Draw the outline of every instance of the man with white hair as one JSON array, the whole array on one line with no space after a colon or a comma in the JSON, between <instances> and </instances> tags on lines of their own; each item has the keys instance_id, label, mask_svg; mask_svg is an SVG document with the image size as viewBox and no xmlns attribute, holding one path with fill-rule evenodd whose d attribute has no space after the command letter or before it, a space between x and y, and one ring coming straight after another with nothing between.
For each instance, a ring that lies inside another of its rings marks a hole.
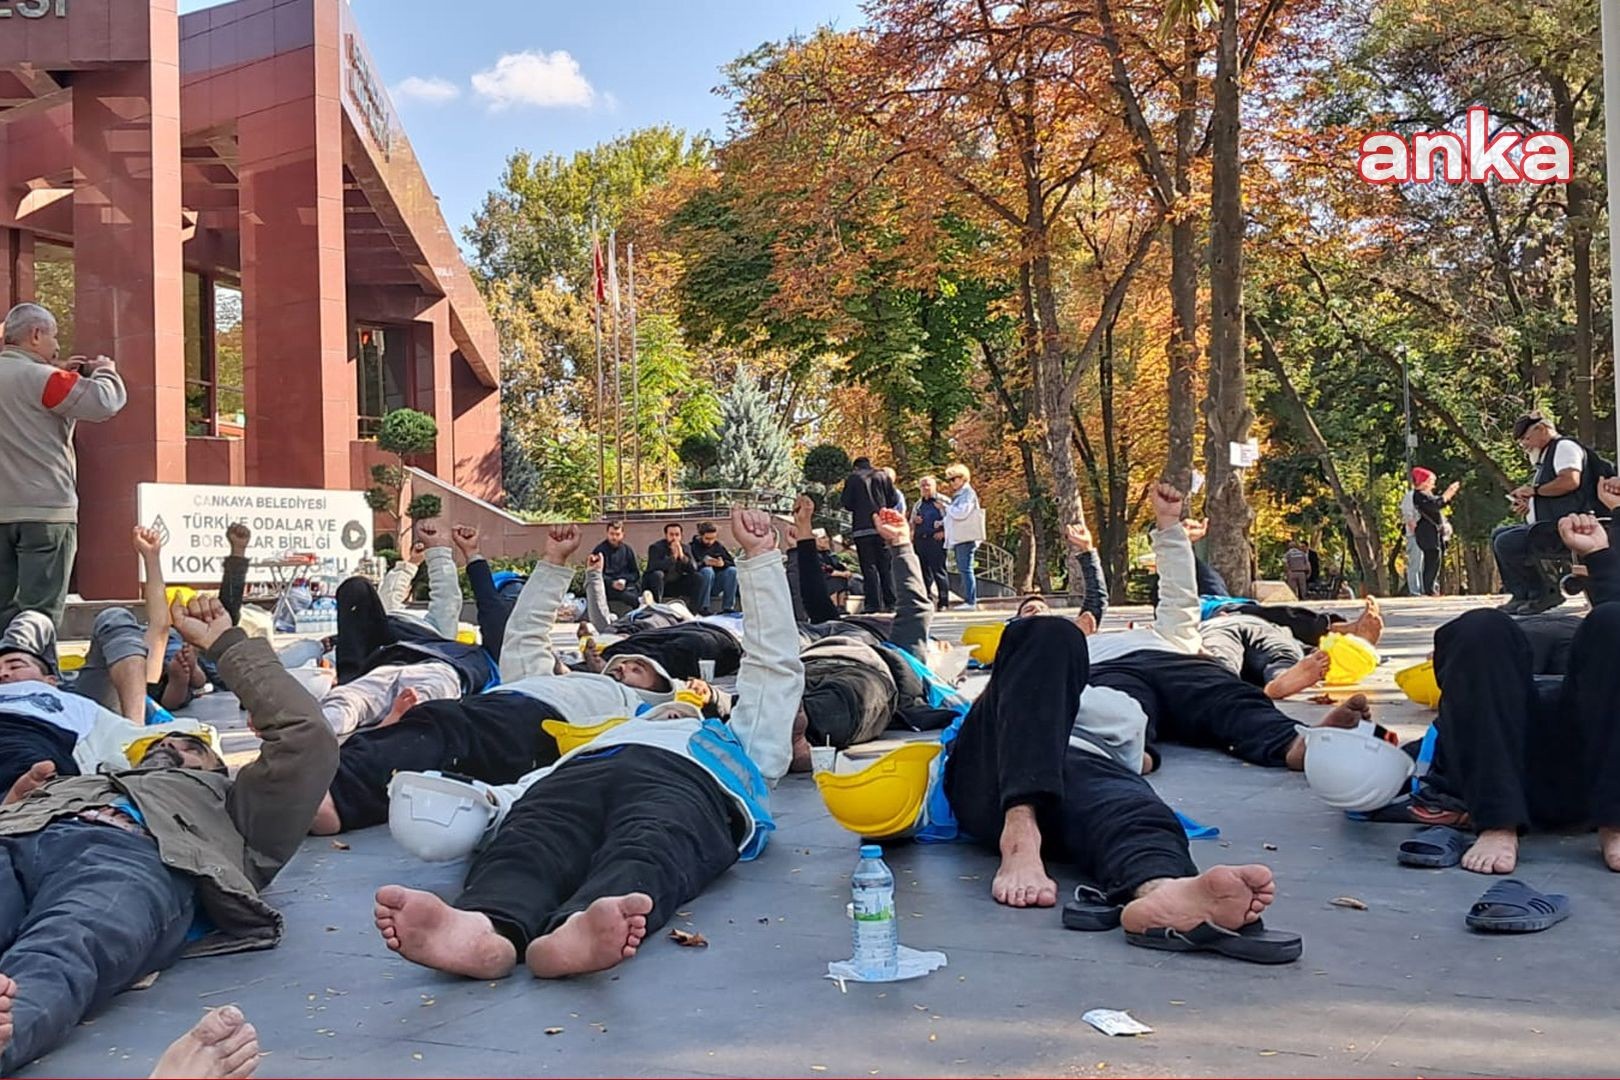
<instances>
[{"instance_id":1,"label":"man with white hair","mask_svg":"<svg viewBox=\"0 0 1620 1080\"><path fill-rule=\"evenodd\" d=\"M105 356L60 358L56 318L41 305L23 302L5 315L0 361L0 481L0 627L5 627L21 610L38 610L57 624L61 620L77 543L76 457L72 440L76 421L101 422L114 416L126 405L126 389L111 360Z\"/></svg>"}]
</instances>

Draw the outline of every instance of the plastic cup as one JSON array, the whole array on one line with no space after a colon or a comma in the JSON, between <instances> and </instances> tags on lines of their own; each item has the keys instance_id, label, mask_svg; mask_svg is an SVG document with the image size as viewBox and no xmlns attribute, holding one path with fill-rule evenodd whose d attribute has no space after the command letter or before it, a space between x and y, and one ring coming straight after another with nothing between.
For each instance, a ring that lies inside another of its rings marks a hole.
<instances>
[{"instance_id":1,"label":"plastic cup","mask_svg":"<svg viewBox=\"0 0 1620 1080\"><path fill-rule=\"evenodd\" d=\"M701 678L706 682L712 683L715 678L716 664L714 660L703 659L699 661L700 673Z\"/></svg>"},{"instance_id":2,"label":"plastic cup","mask_svg":"<svg viewBox=\"0 0 1620 1080\"><path fill-rule=\"evenodd\" d=\"M837 757L837 749L830 746L811 746L812 772L817 773L834 771Z\"/></svg>"}]
</instances>

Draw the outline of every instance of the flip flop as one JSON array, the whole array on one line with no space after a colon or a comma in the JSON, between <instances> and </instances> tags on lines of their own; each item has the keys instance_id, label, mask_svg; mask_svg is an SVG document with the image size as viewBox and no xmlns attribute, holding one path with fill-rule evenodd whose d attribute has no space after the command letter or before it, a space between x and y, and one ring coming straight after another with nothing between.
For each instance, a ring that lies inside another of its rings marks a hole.
<instances>
[{"instance_id":1,"label":"flip flop","mask_svg":"<svg viewBox=\"0 0 1620 1080\"><path fill-rule=\"evenodd\" d=\"M1302 953L1302 937L1296 933L1268 930L1260 919L1238 931L1228 930L1207 921L1186 932L1165 928L1152 928L1141 933L1125 933L1127 943L1138 947L1175 952L1212 952L1231 958L1259 964L1281 964L1296 961Z\"/></svg>"},{"instance_id":2,"label":"flip flop","mask_svg":"<svg viewBox=\"0 0 1620 1080\"><path fill-rule=\"evenodd\" d=\"M1110 903L1103 892L1090 885L1080 884L1075 887L1073 900L1065 903L1062 913L1062 924L1066 929L1084 931L1110 931L1119 926L1123 905Z\"/></svg>"},{"instance_id":3,"label":"flip flop","mask_svg":"<svg viewBox=\"0 0 1620 1080\"><path fill-rule=\"evenodd\" d=\"M1424 868L1445 868L1456 866L1471 843L1469 837L1457 829L1442 825L1436 825L1421 829L1399 845L1397 859L1401 865Z\"/></svg>"},{"instance_id":4,"label":"flip flop","mask_svg":"<svg viewBox=\"0 0 1620 1080\"><path fill-rule=\"evenodd\" d=\"M1560 894L1544 894L1521 880L1509 878L1492 885L1471 908L1466 917L1466 924L1471 929L1488 932L1527 933L1545 930L1567 918L1570 913L1570 903L1567 896Z\"/></svg>"}]
</instances>

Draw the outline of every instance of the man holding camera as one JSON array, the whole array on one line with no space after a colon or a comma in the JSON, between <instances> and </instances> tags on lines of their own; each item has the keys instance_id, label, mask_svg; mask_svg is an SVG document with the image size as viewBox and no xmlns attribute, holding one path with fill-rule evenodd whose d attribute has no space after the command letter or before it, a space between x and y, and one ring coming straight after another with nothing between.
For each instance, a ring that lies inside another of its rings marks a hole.
<instances>
[{"instance_id":1,"label":"man holding camera","mask_svg":"<svg viewBox=\"0 0 1620 1080\"><path fill-rule=\"evenodd\" d=\"M0 473L0 626L6 626L22 610L38 610L60 624L77 544L77 467L72 435L77 421L102 422L115 416L127 402L126 390L112 360L105 356L60 358L56 318L45 307L23 302L5 316L0 354L0 460L7 465Z\"/></svg>"}]
</instances>

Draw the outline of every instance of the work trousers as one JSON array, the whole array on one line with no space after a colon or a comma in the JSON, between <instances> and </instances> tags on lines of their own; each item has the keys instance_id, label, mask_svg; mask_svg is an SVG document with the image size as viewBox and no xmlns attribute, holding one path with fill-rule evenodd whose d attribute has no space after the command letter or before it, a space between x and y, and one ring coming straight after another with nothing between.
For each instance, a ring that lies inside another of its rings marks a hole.
<instances>
[{"instance_id":1,"label":"work trousers","mask_svg":"<svg viewBox=\"0 0 1620 1080\"><path fill-rule=\"evenodd\" d=\"M44 613L55 627L61 624L77 547L77 524L58 522L0 522L0 628L6 626L22 610L35 610Z\"/></svg>"},{"instance_id":2,"label":"work trousers","mask_svg":"<svg viewBox=\"0 0 1620 1080\"><path fill-rule=\"evenodd\" d=\"M364 672L366 663L375 651L390 645L420 641L444 641L437 633L427 626L388 614L374 585L366 578L352 577L340 583L336 594L338 631L335 652L337 682L341 684L357 678Z\"/></svg>"},{"instance_id":3,"label":"work trousers","mask_svg":"<svg viewBox=\"0 0 1620 1080\"><path fill-rule=\"evenodd\" d=\"M1557 555L1564 550L1556 529L1549 523L1546 527L1523 524L1498 527L1493 533L1491 541L1493 553L1504 588L1515 601L1535 600L1556 592L1558 585L1540 565L1542 559ZM1424 569L1427 577L1427 555Z\"/></svg>"},{"instance_id":4,"label":"work trousers","mask_svg":"<svg viewBox=\"0 0 1620 1080\"><path fill-rule=\"evenodd\" d=\"M739 809L718 782L698 765L674 753L653 747L626 745L577 756L532 785L514 805L490 843L474 857L455 907L485 914L521 957L530 942L558 928L568 917L601 898L640 892L654 900L646 928L650 936L738 859Z\"/></svg>"},{"instance_id":5,"label":"work trousers","mask_svg":"<svg viewBox=\"0 0 1620 1080\"><path fill-rule=\"evenodd\" d=\"M1134 697L1148 716L1147 735L1149 753L1158 761L1156 743L1160 740L1191 746L1219 749L1251 764L1284 767L1287 751L1297 736L1294 723L1261 690L1237 677L1212 659L1160 651L1141 651L1093 667L1091 677L1093 684L1111 687Z\"/></svg>"},{"instance_id":6,"label":"work trousers","mask_svg":"<svg viewBox=\"0 0 1620 1080\"><path fill-rule=\"evenodd\" d=\"M691 622L640 631L610 645L602 652L605 660L621 655L648 657L656 661L673 677L683 679L699 678L702 674L700 662L706 660L715 662L714 677L736 676L742 656L742 648L736 637L723 627L703 622Z\"/></svg>"},{"instance_id":7,"label":"work trousers","mask_svg":"<svg viewBox=\"0 0 1620 1080\"><path fill-rule=\"evenodd\" d=\"M714 585L714 568L705 566L693 571L684 571L678 574L674 574L659 570L649 570L643 576L643 584L652 595L655 603L663 603L668 596L684 599L693 615L707 612L709 599Z\"/></svg>"},{"instance_id":8,"label":"work trousers","mask_svg":"<svg viewBox=\"0 0 1620 1080\"><path fill-rule=\"evenodd\" d=\"M67 819L28 834L0 837L0 971L17 981L12 1040L0 1055L0 1075L9 1075L60 1044L86 1016L145 975L166 968L179 958L195 915L194 879L163 864L153 839L110 826Z\"/></svg>"},{"instance_id":9,"label":"work trousers","mask_svg":"<svg viewBox=\"0 0 1620 1080\"><path fill-rule=\"evenodd\" d=\"M864 585L863 613L892 612L895 606L896 595L888 547L883 538L874 533L853 536Z\"/></svg>"},{"instance_id":10,"label":"work trousers","mask_svg":"<svg viewBox=\"0 0 1620 1080\"><path fill-rule=\"evenodd\" d=\"M397 723L384 728L359 731L341 745L338 769L329 791L345 831L383 823L388 819L387 785L395 772L440 770L495 784L512 783L534 769L554 763L560 755L555 739L541 729L542 721L559 717L557 710L521 693L497 691L455 700L431 701L408 710Z\"/></svg>"},{"instance_id":11,"label":"work trousers","mask_svg":"<svg viewBox=\"0 0 1620 1080\"><path fill-rule=\"evenodd\" d=\"M322 713L340 739L377 723L393 705L396 699L407 689L415 692L418 703L462 697L462 687L459 674L448 664L438 660L406 664L384 664L347 683L334 686L321 698Z\"/></svg>"},{"instance_id":12,"label":"work trousers","mask_svg":"<svg viewBox=\"0 0 1620 1080\"><path fill-rule=\"evenodd\" d=\"M1580 823L1620 827L1620 742L1615 721L1616 702L1620 699L1620 603L1596 607L1585 619L1561 624L1572 634L1565 675L1538 672L1532 642L1516 620L1497 610L1473 610L1442 626L1435 636L1435 674L1442 691L1435 759L1424 783L1463 802L1477 828L1557 827Z\"/></svg>"},{"instance_id":13,"label":"work trousers","mask_svg":"<svg viewBox=\"0 0 1620 1080\"><path fill-rule=\"evenodd\" d=\"M914 547L922 568L925 587L937 609L944 609L948 604L950 592L947 553L942 541L931 539L914 541Z\"/></svg>"},{"instance_id":14,"label":"work trousers","mask_svg":"<svg viewBox=\"0 0 1620 1080\"><path fill-rule=\"evenodd\" d=\"M947 764L946 791L962 830L986 846L996 848L1007 809L1021 804L1033 807L1048 857L1072 862L1116 902L1129 901L1141 885L1160 878L1196 875L1181 823L1141 775L1110 758L1071 745L1069 739L1091 669L1084 635L1066 618L1031 618L1014 621L1003 634L989 684L967 714Z\"/></svg>"},{"instance_id":15,"label":"work trousers","mask_svg":"<svg viewBox=\"0 0 1620 1080\"><path fill-rule=\"evenodd\" d=\"M1260 688L1304 658L1305 648L1290 632L1273 623L1247 614L1221 614L1203 623L1199 629L1204 654L1229 672Z\"/></svg>"}]
</instances>

